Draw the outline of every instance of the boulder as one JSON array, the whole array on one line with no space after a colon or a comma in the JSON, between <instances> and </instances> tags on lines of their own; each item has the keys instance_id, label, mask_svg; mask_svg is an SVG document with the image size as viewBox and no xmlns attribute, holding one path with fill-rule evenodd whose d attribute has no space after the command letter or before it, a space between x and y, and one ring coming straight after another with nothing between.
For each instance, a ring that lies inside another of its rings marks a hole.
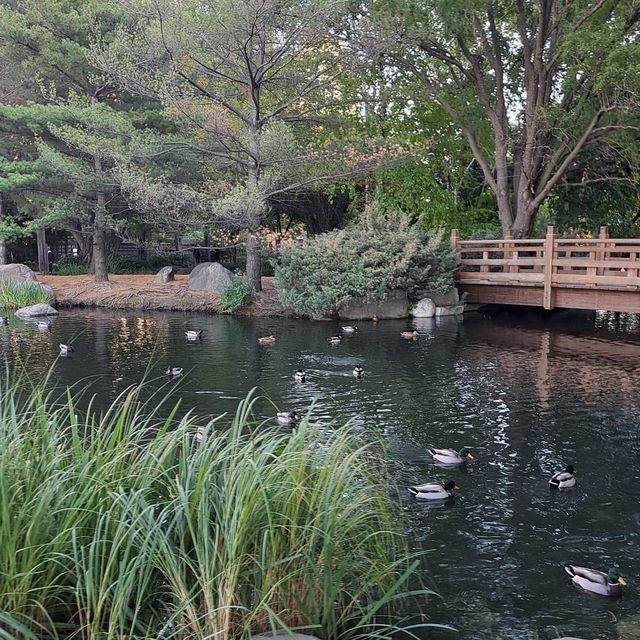
<instances>
[{"instance_id":1,"label":"boulder","mask_svg":"<svg viewBox=\"0 0 640 640\"><path fill-rule=\"evenodd\" d=\"M421 290L416 293L416 296L420 298L429 298L434 302L436 306L448 306L457 304L460 300L458 290L454 287L450 292L443 293L430 289Z\"/></svg>"},{"instance_id":2,"label":"boulder","mask_svg":"<svg viewBox=\"0 0 640 640\"><path fill-rule=\"evenodd\" d=\"M159 284L165 284L175 280L176 267L172 266L165 266L157 273L154 279L154 283Z\"/></svg>"},{"instance_id":3,"label":"boulder","mask_svg":"<svg viewBox=\"0 0 640 640\"><path fill-rule=\"evenodd\" d=\"M412 317L423 318L430 318L435 316L436 312L436 305L434 301L430 298L421 298L415 306L415 307L411 313Z\"/></svg>"},{"instance_id":4,"label":"boulder","mask_svg":"<svg viewBox=\"0 0 640 640\"><path fill-rule=\"evenodd\" d=\"M230 271L217 262L199 263L192 271L189 276L188 285L189 289L196 290L202 290L212 292L218 294L224 289L234 283L236 276Z\"/></svg>"},{"instance_id":5,"label":"boulder","mask_svg":"<svg viewBox=\"0 0 640 640\"><path fill-rule=\"evenodd\" d=\"M407 318L409 305L406 291L397 290L390 293L387 299L382 302L370 302L363 298L353 298L352 301L338 310L339 317L343 320L363 320L372 319L375 315L380 319L392 319Z\"/></svg>"},{"instance_id":6,"label":"boulder","mask_svg":"<svg viewBox=\"0 0 640 640\"><path fill-rule=\"evenodd\" d=\"M57 315L59 312L48 304L37 304L18 309L15 313L16 316L23 319L51 315Z\"/></svg>"},{"instance_id":7,"label":"boulder","mask_svg":"<svg viewBox=\"0 0 640 640\"><path fill-rule=\"evenodd\" d=\"M49 305L53 305L52 306L56 304L56 300L55 293L53 289L50 285L43 284L39 284L40 288L48 295L49 299Z\"/></svg>"},{"instance_id":8,"label":"boulder","mask_svg":"<svg viewBox=\"0 0 640 640\"><path fill-rule=\"evenodd\" d=\"M442 306L437 306L435 310L435 317L456 315L464 313L464 302L458 302L460 303L450 305Z\"/></svg>"},{"instance_id":9,"label":"boulder","mask_svg":"<svg viewBox=\"0 0 640 640\"><path fill-rule=\"evenodd\" d=\"M38 282L34 272L28 267L22 264L9 264L7 265L0 265L0 282L9 282L15 285L18 284L25 284L34 282Z\"/></svg>"}]
</instances>

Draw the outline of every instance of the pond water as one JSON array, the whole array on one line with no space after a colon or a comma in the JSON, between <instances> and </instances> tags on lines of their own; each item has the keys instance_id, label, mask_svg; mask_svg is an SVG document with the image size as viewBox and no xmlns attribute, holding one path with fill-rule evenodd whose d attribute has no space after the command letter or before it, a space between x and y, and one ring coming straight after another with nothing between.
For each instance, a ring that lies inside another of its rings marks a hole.
<instances>
[{"instance_id":1,"label":"pond water","mask_svg":"<svg viewBox=\"0 0 640 640\"><path fill-rule=\"evenodd\" d=\"M414 545L432 550L427 563L433 584L444 600L430 602L430 621L455 626L460 633L424 632L424 638L501 639L547 639L565 635L604 640L640 638L640 507L638 502L640 441L640 323L635 316L515 313L498 315L468 314L462 319L361 323L358 332L333 348L326 339L338 331L339 323L265 319L255 320L173 313L137 313L63 309L49 333L12 319L9 327L0 327L0 349L11 360L24 359L33 373L44 375L58 354L58 343L73 340L76 353L55 363L55 382L63 385L89 380L102 403L147 373L159 382L167 365L185 367L176 392L186 406L204 415L232 411L251 388L257 387L282 410L307 407L315 399L317 415L338 419L358 417L355 428L379 430L388 441L394 474L402 487L418 482L455 480L462 489L452 506L435 509L401 494ZM562 567L566 562L602 568L616 564L631 586L619 601L587 596L572 587ZM477 460L466 469L447 471L431 464L427 447L470 446ZM574 463L579 484L572 492L550 493L548 477L567 463ZM421 334L417 342L401 340L398 332L414 325ZM258 346L257 337L273 333L279 337L274 347ZM202 328L202 341L186 342L183 331ZM295 383L292 374L300 366L309 374L306 384ZM356 364L365 368L366 378L357 381L350 373ZM257 408L264 416L273 416L275 409L264 400ZM16 347L9 338L19 331L28 342Z\"/></svg>"}]
</instances>

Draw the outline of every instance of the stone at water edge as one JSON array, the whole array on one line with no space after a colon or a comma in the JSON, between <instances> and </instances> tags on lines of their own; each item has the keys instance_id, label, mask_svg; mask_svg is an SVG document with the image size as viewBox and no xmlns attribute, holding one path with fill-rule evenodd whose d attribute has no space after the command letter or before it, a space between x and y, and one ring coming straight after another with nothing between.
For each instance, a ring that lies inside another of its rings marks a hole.
<instances>
[{"instance_id":1,"label":"stone at water edge","mask_svg":"<svg viewBox=\"0 0 640 640\"><path fill-rule=\"evenodd\" d=\"M435 314L436 317L444 316L448 316L462 314L465 306L463 302L454 305L440 306L436 307Z\"/></svg>"},{"instance_id":2,"label":"stone at water edge","mask_svg":"<svg viewBox=\"0 0 640 640\"><path fill-rule=\"evenodd\" d=\"M175 280L176 270L175 266L165 266L159 270L154 279L154 283L159 284L165 284L171 282Z\"/></svg>"},{"instance_id":3,"label":"stone at water edge","mask_svg":"<svg viewBox=\"0 0 640 640\"><path fill-rule=\"evenodd\" d=\"M188 285L189 289L208 291L220 295L221 291L235 282L236 276L230 271L217 262L210 262L208 263L200 263L193 269L189 276Z\"/></svg>"},{"instance_id":4,"label":"stone at water edge","mask_svg":"<svg viewBox=\"0 0 640 640\"><path fill-rule=\"evenodd\" d=\"M423 318L430 318L435 316L436 312L436 305L434 301L430 298L424 298L419 300L415 307L411 313L412 317Z\"/></svg>"},{"instance_id":5,"label":"stone at water edge","mask_svg":"<svg viewBox=\"0 0 640 640\"><path fill-rule=\"evenodd\" d=\"M47 294L49 299L48 304L52 306L56 304L56 300L55 293L53 289L50 285L44 284L39 284L40 288Z\"/></svg>"},{"instance_id":6,"label":"stone at water edge","mask_svg":"<svg viewBox=\"0 0 640 640\"><path fill-rule=\"evenodd\" d=\"M0 265L0 282L9 282L15 285L33 283L38 282L34 272L28 267L22 264L9 264L7 265Z\"/></svg>"},{"instance_id":7,"label":"stone at water edge","mask_svg":"<svg viewBox=\"0 0 640 640\"><path fill-rule=\"evenodd\" d=\"M48 304L37 304L18 309L15 313L16 316L20 318L29 318L52 315L57 315L59 312Z\"/></svg>"},{"instance_id":8,"label":"stone at water edge","mask_svg":"<svg viewBox=\"0 0 640 640\"><path fill-rule=\"evenodd\" d=\"M382 302L370 302L362 298L354 298L347 304L338 310L338 315L341 320L366 320L371 319L375 316L380 319L399 319L408 317L408 310L409 306L407 294L405 291L396 290L389 293L387 299Z\"/></svg>"},{"instance_id":9,"label":"stone at water edge","mask_svg":"<svg viewBox=\"0 0 640 640\"><path fill-rule=\"evenodd\" d=\"M414 294L418 298L429 298L434 302L436 306L448 306L455 305L460 302L460 298L458 289L454 288L446 293L442 293L433 289L427 289L419 290Z\"/></svg>"}]
</instances>

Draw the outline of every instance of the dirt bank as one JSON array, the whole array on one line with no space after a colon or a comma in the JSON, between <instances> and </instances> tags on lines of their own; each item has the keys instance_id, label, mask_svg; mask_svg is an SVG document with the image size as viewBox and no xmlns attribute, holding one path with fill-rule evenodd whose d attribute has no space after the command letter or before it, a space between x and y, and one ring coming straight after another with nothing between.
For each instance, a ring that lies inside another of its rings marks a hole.
<instances>
[{"instance_id":1,"label":"dirt bank","mask_svg":"<svg viewBox=\"0 0 640 640\"><path fill-rule=\"evenodd\" d=\"M52 287L55 293L58 306L90 306L137 310L172 310L222 313L219 298L213 293L190 290L187 285L188 275L177 275L174 282L163 284L154 283L154 274L140 275L109 275L109 283L96 284L91 275L68 276L38 275L39 281ZM263 291L257 300L244 309L239 313L253 315L285 315L278 302L272 278L263 278Z\"/></svg>"}]
</instances>

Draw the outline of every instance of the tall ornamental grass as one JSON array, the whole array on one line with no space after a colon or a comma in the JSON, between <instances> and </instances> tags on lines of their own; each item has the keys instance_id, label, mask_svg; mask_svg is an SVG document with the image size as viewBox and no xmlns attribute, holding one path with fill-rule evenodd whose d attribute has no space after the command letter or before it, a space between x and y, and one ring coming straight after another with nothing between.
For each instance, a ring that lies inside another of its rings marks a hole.
<instances>
[{"instance_id":1,"label":"tall ornamental grass","mask_svg":"<svg viewBox=\"0 0 640 640\"><path fill-rule=\"evenodd\" d=\"M40 284L34 283L26 283L16 284L6 280L0 282L0 309L17 309L23 307L42 303L49 304L49 294L41 288Z\"/></svg>"},{"instance_id":2,"label":"tall ornamental grass","mask_svg":"<svg viewBox=\"0 0 640 640\"><path fill-rule=\"evenodd\" d=\"M166 399L154 405L142 399L141 387L126 390L104 414L90 407L79 416L73 392L61 402L45 394L42 384L30 389L23 379L11 384L5 376L0 401L0 638L83 640L248 638L254 632L297 628L324 638L390 638L400 623L397 612L419 560L409 555L397 503L391 496L377 446L356 444L346 427L321 432L304 422L296 433L252 421L252 396L240 403L234 418L201 420L191 413L178 420L175 409L166 417Z\"/></svg>"}]
</instances>

